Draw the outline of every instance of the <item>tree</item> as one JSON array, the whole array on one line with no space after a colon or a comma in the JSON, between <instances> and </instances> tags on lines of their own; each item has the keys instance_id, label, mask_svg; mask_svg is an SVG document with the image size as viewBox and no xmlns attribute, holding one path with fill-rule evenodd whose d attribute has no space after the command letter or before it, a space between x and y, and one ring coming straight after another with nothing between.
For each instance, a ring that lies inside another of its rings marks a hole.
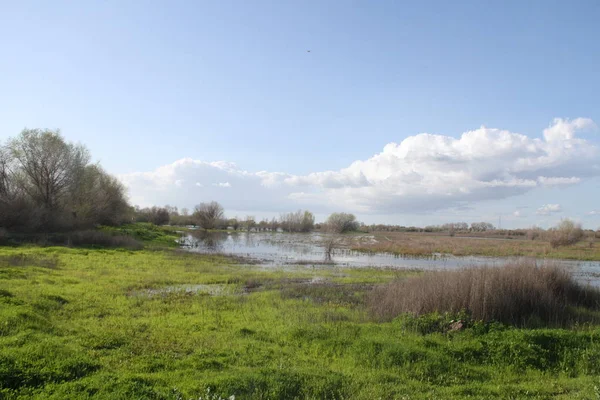
<instances>
[{"instance_id":1,"label":"tree","mask_svg":"<svg viewBox=\"0 0 600 400\"><path fill-rule=\"evenodd\" d=\"M471 224L471 230L477 232L483 232L493 230L495 230L495 226L490 223L486 222L475 222Z\"/></svg>"},{"instance_id":2,"label":"tree","mask_svg":"<svg viewBox=\"0 0 600 400\"><path fill-rule=\"evenodd\" d=\"M239 229L240 225L239 219L237 217L233 217L235 218L231 218L228 222L228 225L232 227L234 231L237 231Z\"/></svg>"},{"instance_id":3,"label":"tree","mask_svg":"<svg viewBox=\"0 0 600 400\"><path fill-rule=\"evenodd\" d=\"M194 212L193 216L197 222L199 226L205 229L215 229L221 222L224 216L224 208L217 202L213 201L209 203L202 203L196 206Z\"/></svg>"},{"instance_id":4,"label":"tree","mask_svg":"<svg viewBox=\"0 0 600 400\"><path fill-rule=\"evenodd\" d=\"M253 216L246 216L246 218L244 222L244 226L247 231L249 232L256 226L255 217Z\"/></svg>"},{"instance_id":5,"label":"tree","mask_svg":"<svg viewBox=\"0 0 600 400\"><path fill-rule=\"evenodd\" d=\"M280 225L283 230L287 232L310 232L314 227L314 216L311 212L307 211L298 210L297 212L293 212L282 214L280 217Z\"/></svg>"},{"instance_id":6,"label":"tree","mask_svg":"<svg viewBox=\"0 0 600 400\"><path fill-rule=\"evenodd\" d=\"M356 218L353 214L345 213L332 213L328 218L325 224L325 227L327 231L335 233L341 233L353 231L357 230L359 225Z\"/></svg>"},{"instance_id":7,"label":"tree","mask_svg":"<svg viewBox=\"0 0 600 400\"><path fill-rule=\"evenodd\" d=\"M73 218L73 225L76 227L84 227L91 226L95 224L112 225L116 225L125 221L130 209L126 199L125 190L124 186L115 178L106 173L98 164L92 164L84 167L82 172L79 177L77 183L72 188L70 192L70 199L67 203L67 208L71 210L71 214Z\"/></svg>"},{"instance_id":8,"label":"tree","mask_svg":"<svg viewBox=\"0 0 600 400\"><path fill-rule=\"evenodd\" d=\"M84 168L90 161L89 151L83 146L65 142L59 131L43 130L33 129L35 130L24 130L21 135L9 142L9 148L22 173L21 178L17 180L17 184L28 194L31 199L48 210L58 207L68 192L69 187L78 182L84 172Z\"/></svg>"}]
</instances>

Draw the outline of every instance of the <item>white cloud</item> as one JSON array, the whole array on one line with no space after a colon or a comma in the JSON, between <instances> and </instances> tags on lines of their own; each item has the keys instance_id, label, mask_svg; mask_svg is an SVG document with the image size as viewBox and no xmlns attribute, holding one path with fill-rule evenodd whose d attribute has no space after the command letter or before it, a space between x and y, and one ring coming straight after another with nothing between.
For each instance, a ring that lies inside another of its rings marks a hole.
<instances>
[{"instance_id":1,"label":"white cloud","mask_svg":"<svg viewBox=\"0 0 600 400\"><path fill-rule=\"evenodd\" d=\"M586 214L592 216L600 215L600 210L593 210L589 212Z\"/></svg>"},{"instance_id":2,"label":"white cloud","mask_svg":"<svg viewBox=\"0 0 600 400\"><path fill-rule=\"evenodd\" d=\"M573 184L580 183L582 178L576 177L549 177L539 176L538 181L541 185L548 186L568 185Z\"/></svg>"},{"instance_id":3,"label":"white cloud","mask_svg":"<svg viewBox=\"0 0 600 400\"><path fill-rule=\"evenodd\" d=\"M543 131L544 137L548 142L553 141L570 140L574 138L576 130L590 130L597 129L597 125L590 118L577 118L571 121L559 118L555 118L550 126Z\"/></svg>"},{"instance_id":4,"label":"white cloud","mask_svg":"<svg viewBox=\"0 0 600 400\"><path fill-rule=\"evenodd\" d=\"M526 216L524 215L523 215L521 211L517 210L513 212L513 216L517 218L520 218Z\"/></svg>"},{"instance_id":5,"label":"white cloud","mask_svg":"<svg viewBox=\"0 0 600 400\"><path fill-rule=\"evenodd\" d=\"M558 204L547 204L537 209L536 214L539 215L549 215L554 213L558 213L562 211L562 207Z\"/></svg>"},{"instance_id":6,"label":"white cloud","mask_svg":"<svg viewBox=\"0 0 600 400\"><path fill-rule=\"evenodd\" d=\"M571 120L555 119L543 133L543 140L503 130L483 127L464 133L459 138L424 133L408 137L399 143L390 143L384 146L382 152L364 160L355 161L346 168L335 171L319 171L301 176L280 172L248 172L229 162L208 162L186 158L148 172L141 172L120 176L129 188L132 202L139 205L166 204L178 204L189 207L201 201L214 200L222 202L226 209L274 212L308 206L315 212L343 210L361 213L378 213L383 214L424 211L460 207L488 199L500 199L522 194L539 187L575 184L590 176L599 176L598 149L592 142L576 137L578 131L596 127L592 120L581 118ZM202 190L188 191L184 182L195 182Z\"/></svg>"}]
</instances>

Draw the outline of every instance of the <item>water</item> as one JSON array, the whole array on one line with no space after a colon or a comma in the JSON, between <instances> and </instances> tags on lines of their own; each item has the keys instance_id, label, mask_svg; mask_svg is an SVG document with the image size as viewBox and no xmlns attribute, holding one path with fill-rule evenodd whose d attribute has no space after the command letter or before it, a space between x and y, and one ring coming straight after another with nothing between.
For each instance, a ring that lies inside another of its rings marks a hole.
<instances>
[{"instance_id":1,"label":"water","mask_svg":"<svg viewBox=\"0 0 600 400\"><path fill-rule=\"evenodd\" d=\"M209 232L197 231L187 235L182 244L190 251L204 253L221 253L244 257L265 266L298 265L332 265L360 268L370 267L426 270L451 269L482 265L498 266L518 258L507 258L474 256L458 257L450 255L438 254L426 257L409 257L383 253L367 254L350 250L350 246L355 242L374 241L373 235L332 235L317 233L303 234L281 233ZM536 259L537 264L549 263L557 264L571 271L577 280L600 288L600 261L550 260ZM327 251L328 247L333 247L332 251Z\"/></svg>"}]
</instances>

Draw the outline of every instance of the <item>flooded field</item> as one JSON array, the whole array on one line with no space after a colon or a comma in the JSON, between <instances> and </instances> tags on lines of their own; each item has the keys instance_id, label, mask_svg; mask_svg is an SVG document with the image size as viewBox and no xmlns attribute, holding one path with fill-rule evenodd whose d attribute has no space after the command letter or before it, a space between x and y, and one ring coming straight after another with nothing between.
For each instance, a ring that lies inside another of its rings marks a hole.
<instances>
[{"instance_id":1,"label":"flooded field","mask_svg":"<svg viewBox=\"0 0 600 400\"><path fill-rule=\"evenodd\" d=\"M208 232L198 231L183 237L182 245L190 251L204 253L221 253L247 258L256 263L266 266L297 265L313 265L317 266L332 265L357 268L369 267L428 270L461 268L471 266L502 265L512 258L470 256L460 257L444 254L436 254L426 257L408 257L385 253L364 253L350 250L351 245L377 240L371 235L335 235L316 233L305 234L283 233ZM570 270L579 281L600 287L600 262L596 261L553 260L537 259L539 263L558 264Z\"/></svg>"}]
</instances>

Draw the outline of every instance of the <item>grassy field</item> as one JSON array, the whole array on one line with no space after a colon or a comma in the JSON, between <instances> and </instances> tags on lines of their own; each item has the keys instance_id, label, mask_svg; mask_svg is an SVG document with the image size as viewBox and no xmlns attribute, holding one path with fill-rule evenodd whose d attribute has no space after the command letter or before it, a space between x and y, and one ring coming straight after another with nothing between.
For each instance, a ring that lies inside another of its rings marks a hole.
<instances>
[{"instance_id":1,"label":"grassy field","mask_svg":"<svg viewBox=\"0 0 600 400\"><path fill-rule=\"evenodd\" d=\"M405 277L401 272L383 270L298 267L266 270L256 266L239 265L224 257L188 254L172 250L116 250L26 247L0 248L0 398L81 399L215 399L233 396L237 399L430 399L473 398L600 399L600 327L580 326L567 329L515 329L496 324L475 323L463 331L446 332L451 316L399 317L387 323L372 319L365 304L365 294L374 285Z\"/></svg>"},{"instance_id":2,"label":"grassy field","mask_svg":"<svg viewBox=\"0 0 600 400\"><path fill-rule=\"evenodd\" d=\"M446 234L393 232L374 232L375 241L365 240L353 244L352 248L359 251L370 252L385 252L402 255L413 256L429 256L435 253L451 254L458 256L467 256L472 255L483 256L506 257L520 256L546 258L584 260L600 260L600 239L589 236L575 245L553 248L548 241L540 239L530 240L523 238L512 238L508 239L491 237L466 237L456 236L452 237Z\"/></svg>"}]
</instances>

